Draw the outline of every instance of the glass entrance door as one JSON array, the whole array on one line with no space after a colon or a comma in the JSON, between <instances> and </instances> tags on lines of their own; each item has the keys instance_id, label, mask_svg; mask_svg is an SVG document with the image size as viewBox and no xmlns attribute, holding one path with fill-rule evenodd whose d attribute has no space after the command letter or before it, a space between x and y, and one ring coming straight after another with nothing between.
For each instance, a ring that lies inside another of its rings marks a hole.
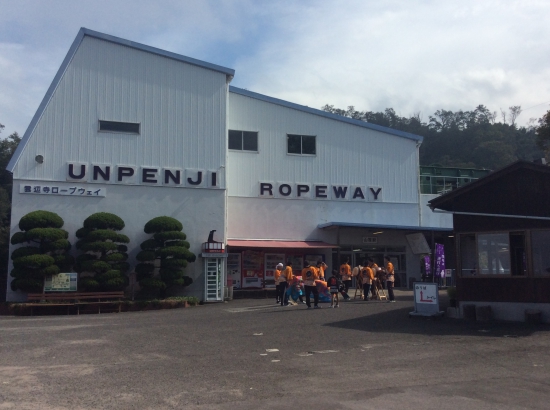
<instances>
[{"instance_id":1,"label":"glass entrance door","mask_svg":"<svg viewBox=\"0 0 550 410\"><path fill-rule=\"evenodd\" d=\"M223 270L223 265L224 266L222 258L205 258L205 301L209 302L214 301L223 301Z\"/></svg>"}]
</instances>

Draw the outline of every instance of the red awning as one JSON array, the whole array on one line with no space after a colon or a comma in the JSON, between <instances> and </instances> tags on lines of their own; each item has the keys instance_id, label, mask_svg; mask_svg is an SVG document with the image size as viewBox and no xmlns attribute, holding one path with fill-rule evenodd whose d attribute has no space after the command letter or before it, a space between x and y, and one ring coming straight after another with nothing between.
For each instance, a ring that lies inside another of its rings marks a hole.
<instances>
[{"instance_id":1,"label":"red awning","mask_svg":"<svg viewBox=\"0 0 550 410\"><path fill-rule=\"evenodd\" d=\"M338 246L323 242L319 241L287 241L265 240L245 240L229 239L227 242L227 246L237 247L256 248L286 248L305 249L338 248Z\"/></svg>"}]
</instances>

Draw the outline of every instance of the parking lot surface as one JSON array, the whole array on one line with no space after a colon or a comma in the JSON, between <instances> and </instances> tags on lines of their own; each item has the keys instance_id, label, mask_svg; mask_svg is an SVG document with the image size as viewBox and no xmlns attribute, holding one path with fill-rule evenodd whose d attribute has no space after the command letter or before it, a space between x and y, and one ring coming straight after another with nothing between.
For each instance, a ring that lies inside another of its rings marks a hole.
<instances>
[{"instance_id":1,"label":"parking lot surface","mask_svg":"<svg viewBox=\"0 0 550 410\"><path fill-rule=\"evenodd\" d=\"M544 324L536 327L515 323L481 323L442 318L409 318L408 313L413 309L412 292L396 291L397 303L351 301L340 303L340 309L306 309L304 305L281 308L270 299L247 299L183 309L73 316L0 317L0 409L308 409L500 409L550 409L550 327Z\"/></svg>"}]
</instances>

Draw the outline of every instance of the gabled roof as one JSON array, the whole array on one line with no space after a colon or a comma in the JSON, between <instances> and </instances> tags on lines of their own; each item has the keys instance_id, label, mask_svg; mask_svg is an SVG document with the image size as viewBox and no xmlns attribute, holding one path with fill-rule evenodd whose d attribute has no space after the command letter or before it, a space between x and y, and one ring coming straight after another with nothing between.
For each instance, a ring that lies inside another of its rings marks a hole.
<instances>
[{"instance_id":1,"label":"gabled roof","mask_svg":"<svg viewBox=\"0 0 550 410\"><path fill-rule=\"evenodd\" d=\"M42 115L48 103L56 89L72 59L76 53L85 36L91 37L143 51L186 63L225 74L229 77L233 77L236 72L232 69L228 68L160 49L110 35L95 31L85 28L81 28L78 33L69 50L40 105L15 152L6 168L10 172L12 172L20 156L28 142L33 132L38 121Z\"/></svg>"},{"instance_id":2,"label":"gabled roof","mask_svg":"<svg viewBox=\"0 0 550 410\"><path fill-rule=\"evenodd\" d=\"M271 97L232 86L228 87L231 94L232 93L244 96L289 108L308 113L354 125L365 128L405 138L420 142L423 142L423 137L413 134L382 126L330 113L320 110Z\"/></svg>"},{"instance_id":3,"label":"gabled roof","mask_svg":"<svg viewBox=\"0 0 550 410\"><path fill-rule=\"evenodd\" d=\"M455 202L465 195L470 193L486 191L489 186L499 182L504 181L511 176L524 171L531 171L537 174L545 177L547 181L550 181L550 166L542 165L520 160L495 171L483 177L454 190L435 198L428 202L431 209L440 209L448 211L454 210ZM529 189L526 185L525 189ZM510 200L513 198L507 198Z\"/></svg>"}]
</instances>

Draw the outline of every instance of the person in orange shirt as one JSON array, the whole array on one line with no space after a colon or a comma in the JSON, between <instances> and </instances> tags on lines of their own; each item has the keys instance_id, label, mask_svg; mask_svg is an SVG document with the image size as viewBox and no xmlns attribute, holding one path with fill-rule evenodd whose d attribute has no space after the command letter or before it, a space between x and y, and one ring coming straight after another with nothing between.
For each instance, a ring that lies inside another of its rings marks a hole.
<instances>
[{"instance_id":1,"label":"person in orange shirt","mask_svg":"<svg viewBox=\"0 0 550 410\"><path fill-rule=\"evenodd\" d=\"M314 308L317 309L321 307L318 305L319 299L319 295L315 281L320 278L318 269L312 266L310 266L308 261L305 261L305 266L302 270L302 279L304 283L306 298L306 304L308 309L311 309L311 305L310 294L313 293L314 297Z\"/></svg>"},{"instance_id":2,"label":"person in orange shirt","mask_svg":"<svg viewBox=\"0 0 550 410\"><path fill-rule=\"evenodd\" d=\"M322 261L318 261L317 264L317 268L319 272L320 278L320 279L324 281L325 279L325 272L328 265Z\"/></svg>"},{"instance_id":3,"label":"person in orange shirt","mask_svg":"<svg viewBox=\"0 0 550 410\"><path fill-rule=\"evenodd\" d=\"M287 262L287 266L282 272L279 277L280 301L282 306L288 306L288 296L286 291L292 280L293 279L292 264L291 262ZM281 265L281 269L283 264L278 264Z\"/></svg>"},{"instance_id":4,"label":"person in orange shirt","mask_svg":"<svg viewBox=\"0 0 550 410\"><path fill-rule=\"evenodd\" d=\"M340 267L340 276L345 288L345 292L347 292L352 285L351 268L349 264L349 257Z\"/></svg>"},{"instance_id":5,"label":"person in orange shirt","mask_svg":"<svg viewBox=\"0 0 550 410\"><path fill-rule=\"evenodd\" d=\"M373 258L368 258L368 265L371 269L373 271L374 277L373 281L372 282L371 289L372 299L378 298L379 296L379 291L382 287L382 284L378 278L381 270L377 264L375 263Z\"/></svg>"},{"instance_id":6,"label":"person in orange shirt","mask_svg":"<svg viewBox=\"0 0 550 410\"><path fill-rule=\"evenodd\" d=\"M364 301L368 301L368 298L369 290L371 290L371 293L374 294L374 292L372 288L372 285L374 277L374 273L372 269L368 266L368 261L365 261L364 266L361 271L361 275L363 286L363 294L364 298L363 299Z\"/></svg>"},{"instance_id":7,"label":"person in orange shirt","mask_svg":"<svg viewBox=\"0 0 550 410\"><path fill-rule=\"evenodd\" d=\"M395 282L394 276L395 272L394 271L394 267L390 260L389 256L387 256L383 259L385 259L386 281L386 287L388 291L389 297L389 302L393 303L395 302L394 289L394 280Z\"/></svg>"}]
</instances>

